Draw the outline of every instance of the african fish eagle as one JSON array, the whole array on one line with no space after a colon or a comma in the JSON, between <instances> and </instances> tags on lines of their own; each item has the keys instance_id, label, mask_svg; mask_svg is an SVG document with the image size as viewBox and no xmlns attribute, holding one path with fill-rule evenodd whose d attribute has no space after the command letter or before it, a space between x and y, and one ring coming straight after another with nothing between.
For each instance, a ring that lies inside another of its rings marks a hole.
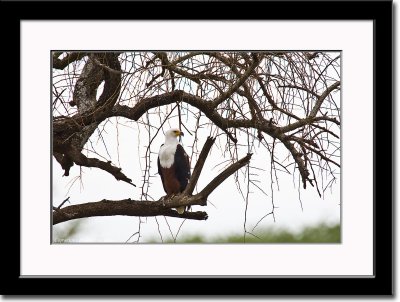
<instances>
[{"instance_id":1,"label":"african fish eagle","mask_svg":"<svg viewBox=\"0 0 400 302\"><path fill-rule=\"evenodd\" d=\"M158 158L158 172L161 178L164 190L167 194L167 197L183 192L187 185L191 175L189 158L183 147L178 143L177 137L185 134L178 129L169 129L165 135L165 143L161 145ZM185 210L185 205L176 209L179 214L182 214Z\"/></svg>"}]
</instances>

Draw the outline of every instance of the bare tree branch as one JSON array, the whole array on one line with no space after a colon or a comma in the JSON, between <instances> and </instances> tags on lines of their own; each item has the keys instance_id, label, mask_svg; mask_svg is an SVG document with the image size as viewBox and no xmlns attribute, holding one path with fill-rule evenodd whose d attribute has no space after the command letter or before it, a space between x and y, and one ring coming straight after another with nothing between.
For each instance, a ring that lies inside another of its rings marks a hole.
<instances>
[{"instance_id":1,"label":"bare tree branch","mask_svg":"<svg viewBox=\"0 0 400 302\"><path fill-rule=\"evenodd\" d=\"M183 193L183 194L187 195L191 195L197 183L200 176L201 172L207 157L212 146L215 141L215 138L209 137L208 137L205 143L199 156L192 174L189 183Z\"/></svg>"},{"instance_id":2,"label":"bare tree branch","mask_svg":"<svg viewBox=\"0 0 400 302\"><path fill-rule=\"evenodd\" d=\"M66 154L70 157L72 161L78 165L82 166L91 167L96 167L105 171L109 173L114 176L117 180L120 180L128 183L134 186L137 186L133 184L131 179L127 177L124 173L121 172L121 168L116 167L111 164L111 162L105 162L100 160L96 158L89 158L87 157L79 151L75 149L70 149Z\"/></svg>"},{"instance_id":3,"label":"bare tree branch","mask_svg":"<svg viewBox=\"0 0 400 302\"><path fill-rule=\"evenodd\" d=\"M95 56L93 56L95 62L99 62L104 70L103 71L104 87L103 92L99 98L96 105L97 107L101 107L101 109L109 111L117 101L120 94L121 86L121 67L118 58L119 53L107 53L103 54L98 54Z\"/></svg>"},{"instance_id":4,"label":"bare tree branch","mask_svg":"<svg viewBox=\"0 0 400 302\"><path fill-rule=\"evenodd\" d=\"M337 81L326 89L321 95L318 99L315 105L309 115L311 118L316 116L322 104L322 103L329 94L340 85L340 81Z\"/></svg>"},{"instance_id":5,"label":"bare tree branch","mask_svg":"<svg viewBox=\"0 0 400 302\"><path fill-rule=\"evenodd\" d=\"M71 63L81 59L88 54L85 52L71 52L67 54L64 58L60 60L60 59L57 58L64 52L54 52L53 55L53 63L52 67L58 69L62 70L63 69Z\"/></svg>"},{"instance_id":6,"label":"bare tree branch","mask_svg":"<svg viewBox=\"0 0 400 302\"><path fill-rule=\"evenodd\" d=\"M175 211L164 206L161 201L156 202L144 201L126 199L124 200L104 200L100 201L68 206L53 212L53 225L63 222L69 221L74 219L101 216L113 216L118 215L142 217L149 216L160 216L158 215L175 217L198 220L206 220L208 217L207 213L203 212L184 212L182 215Z\"/></svg>"},{"instance_id":7,"label":"bare tree branch","mask_svg":"<svg viewBox=\"0 0 400 302\"><path fill-rule=\"evenodd\" d=\"M318 117L311 118L313 117L309 117L302 119L298 120L298 121L288 125L280 128L280 132L285 133L295 130L302 127L306 125L310 125L316 123L314 122L323 121L329 121L334 123L338 125L340 125L340 122L335 119L337 118L331 118L324 116L318 116Z\"/></svg>"},{"instance_id":8,"label":"bare tree branch","mask_svg":"<svg viewBox=\"0 0 400 302\"><path fill-rule=\"evenodd\" d=\"M252 154L248 154L248 155L231 165L223 171L208 184L199 194L201 196L209 196L221 183L238 170L244 166L250 161Z\"/></svg>"}]
</instances>

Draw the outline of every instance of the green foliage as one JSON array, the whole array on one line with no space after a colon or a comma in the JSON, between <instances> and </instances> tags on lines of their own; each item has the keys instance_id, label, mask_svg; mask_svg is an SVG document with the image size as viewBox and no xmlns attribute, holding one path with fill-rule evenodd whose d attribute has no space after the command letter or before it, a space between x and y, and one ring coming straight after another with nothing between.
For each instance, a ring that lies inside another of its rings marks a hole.
<instances>
[{"instance_id":1,"label":"green foliage","mask_svg":"<svg viewBox=\"0 0 400 302\"><path fill-rule=\"evenodd\" d=\"M324 224L311 227L307 227L300 231L295 233L290 232L286 230L268 230L264 229L256 230L251 234L247 233L245 238L243 234L234 234L224 237L206 238L200 235L195 235L179 238L178 236L176 243L245 243L319 243L340 243L340 225L329 226ZM164 241L164 243L173 243L173 239L172 240Z\"/></svg>"}]
</instances>

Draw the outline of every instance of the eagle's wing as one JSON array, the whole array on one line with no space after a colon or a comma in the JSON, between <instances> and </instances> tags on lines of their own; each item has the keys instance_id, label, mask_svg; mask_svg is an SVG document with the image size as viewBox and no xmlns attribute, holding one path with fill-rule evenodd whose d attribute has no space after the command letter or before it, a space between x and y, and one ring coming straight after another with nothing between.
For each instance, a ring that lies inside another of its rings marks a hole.
<instances>
[{"instance_id":1,"label":"eagle's wing","mask_svg":"<svg viewBox=\"0 0 400 302\"><path fill-rule=\"evenodd\" d=\"M176 176L178 180L180 183L180 188L181 192L185 189L191 176L190 167L190 163L188 155L180 144L178 144L177 147L175 154L174 162L175 166Z\"/></svg>"}]
</instances>

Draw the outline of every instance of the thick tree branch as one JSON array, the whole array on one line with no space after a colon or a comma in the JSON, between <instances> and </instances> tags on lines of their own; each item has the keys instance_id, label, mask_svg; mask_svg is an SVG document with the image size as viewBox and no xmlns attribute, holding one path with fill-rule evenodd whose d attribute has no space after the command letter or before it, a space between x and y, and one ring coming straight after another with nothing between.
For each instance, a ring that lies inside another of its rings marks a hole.
<instances>
[{"instance_id":1,"label":"thick tree branch","mask_svg":"<svg viewBox=\"0 0 400 302\"><path fill-rule=\"evenodd\" d=\"M290 139L291 138L282 134L278 136L280 140L289 151L290 152L298 167L302 180L303 184L303 188L306 189L307 180L313 187L313 184L309 177L310 174L303 159L302 158L302 153L298 152L293 144L289 141Z\"/></svg>"},{"instance_id":2,"label":"thick tree branch","mask_svg":"<svg viewBox=\"0 0 400 302\"><path fill-rule=\"evenodd\" d=\"M62 52L54 52L53 55L53 68L62 70L63 69L71 63L81 59L85 56L88 54L84 52L71 52L66 55L62 60L58 59L58 56L62 54Z\"/></svg>"},{"instance_id":3,"label":"thick tree branch","mask_svg":"<svg viewBox=\"0 0 400 302\"><path fill-rule=\"evenodd\" d=\"M109 111L117 101L120 93L121 87L121 70L121 66L118 59L119 53L107 53L103 54L98 54L93 57L95 61L101 64L100 66L105 70L103 70L104 78L104 87L103 92L99 98L96 105L102 109Z\"/></svg>"},{"instance_id":4,"label":"thick tree branch","mask_svg":"<svg viewBox=\"0 0 400 302\"><path fill-rule=\"evenodd\" d=\"M209 217L206 212L185 212L181 214L169 208L165 207L161 201L154 202L125 199L126 200L118 200L114 201L108 200L104 200L97 202L92 202L83 204L73 205L53 211L53 225L75 219L100 216L113 216L118 215L143 217L148 216L160 216L158 215L198 220L205 220Z\"/></svg>"},{"instance_id":5,"label":"thick tree branch","mask_svg":"<svg viewBox=\"0 0 400 302\"><path fill-rule=\"evenodd\" d=\"M109 66L102 63L97 59L94 57L89 58L92 60L93 60L94 63L106 70L110 72L110 73L121 74L125 73L125 72L121 70L120 65L118 69L113 69L112 66ZM117 58L118 56L121 53L113 53Z\"/></svg>"},{"instance_id":6,"label":"thick tree branch","mask_svg":"<svg viewBox=\"0 0 400 302\"><path fill-rule=\"evenodd\" d=\"M133 108L125 105L115 105L110 112L100 111L89 112L91 113L60 119L54 120L53 127L54 134L62 133L65 140L75 132L79 132L83 126L88 125L96 121L99 123L108 118L114 116L126 117L126 118L137 121L138 119L150 109L174 103L178 100L185 103L189 104L203 112L213 123L226 132L228 128L246 127L247 128L258 126L262 127L262 130L272 135L276 128L264 121L263 123L251 120L237 120L224 118L216 111L212 107L210 103L199 97L180 90L175 90L175 91L162 94L140 100ZM231 137L232 140L236 142L236 138Z\"/></svg>"},{"instance_id":7,"label":"thick tree branch","mask_svg":"<svg viewBox=\"0 0 400 302\"><path fill-rule=\"evenodd\" d=\"M224 181L230 176L238 170L244 166L250 161L252 154L248 154L248 155L231 165L223 171L208 184L198 195L202 196L207 197Z\"/></svg>"},{"instance_id":8,"label":"thick tree branch","mask_svg":"<svg viewBox=\"0 0 400 302\"><path fill-rule=\"evenodd\" d=\"M320 116L318 117L307 117L303 119L298 120L298 121L293 123L286 126L280 127L280 131L283 133L286 133L297 129L302 127L306 125L310 125L316 122L321 121L329 121L334 123L340 127L340 123L336 118L332 118L324 116Z\"/></svg>"},{"instance_id":9,"label":"thick tree branch","mask_svg":"<svg viewBox=\"0 0 400 302\"><path fill-rule=\"evenodd\" d=\"M62 176L69 176L69 173L70 169L74 164L73 160L71 159L69 155L56 152L53 152L53 155L55 158L59 163L64 171L64 175Z\"/></svg>"},{"instance_id":10,"label":"thick tree branch","mask_svg":"<svg viewBox=\"0 0 400 302\"><path fill-rule=\"evenodd\" d=\"M102 68L94 63L92 60L88 60L85 64L81 73L75 85L73 93L73 98L69 105L73 106L77 105L80 115L92 111L96 104L96 100L97 90L103 79L104 74ZM90 55L94 57L94 54Z\"/></svg>"},{"instance_id":11,"label":"thick tree branch","mask_svg":"<svg viewBox=\"0 0 400 302\"><path fill-rule=\"evenodd\" d=\"M183 194L187 195L191 195L197 183L203 168L205 162L211 148L215 141L215 138L209 137L208 137L205 143L199 156L192 174L189 183L183 193Z\"/></svg>"},{"instance_id":12,"label":"thick tree branch","mask_svg":"<svg viewBox=\"0 0 400 302\"><path fill-rule=\"evenodd\" d=\"M335 89L339 86L340 86L340 81L337 81L325 90L318 99L316 103L311 111L309 115L311 117L315 117L317 114L323 102L328 95Z\"/></svg>"},{"instance_id":13,"label":"thick tree branch","mask_svg":"<svg viewBox=\"0 0 400 302\"><path fill-rule=\"evenodd\" d=\"M112 111L112 116L122 116L132 120L137 120L150 109L176 102L178 99L181 102L186 103L202 111L212 122L226 133L232 141L236 143L237 139L230 134L227 129L230 124L230 120L223 118L217 111L212 108L211 103L199 97L180 90L175 90L175 91L166 93L152 97L140 100L133 108L127 106L115 105ZM70 121L71 127L75 127ZM101 116L97 116L98 119L101 119ZM85 121L86 117L81 120ZM109 117L107 115L103 118Z\"/></svg>"},{"instance_id":14,"label":"thick tree branch","mask_svg":"<svg viewBox=\"0 0 400 302\"><path fill-rule=\"evenodd\" d=\"M74 149L70 149L66 154L70 157L73 162L78 165L88 167L96 167L105 171L109 173L114 176L117 180L121 180L130 184L134 186L137 186L133 184L131 179L121 172L121 168L116 167L111 164L111 162L105 162L100 160L96 158L89 158L87 157L78 150Z\"/></svg>"}]
</instances>

